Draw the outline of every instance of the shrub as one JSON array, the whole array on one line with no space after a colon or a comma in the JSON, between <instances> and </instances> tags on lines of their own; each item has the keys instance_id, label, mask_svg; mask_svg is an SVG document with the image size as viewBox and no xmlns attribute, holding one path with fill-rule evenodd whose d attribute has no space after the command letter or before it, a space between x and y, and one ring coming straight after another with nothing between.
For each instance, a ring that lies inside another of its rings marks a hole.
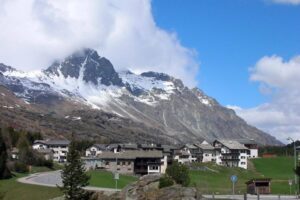
<instances>
[{"instance_id":1,"label":"shrub","mask_svg":"<svg viewBox=\"0 0 300 200\"><path fill-rule=\"evenodd\" d=\"M180 184L184 186L188 186L190 182L189 171L188 167L184 165L177 162L174 162L172 165L168 166L167 170L166 171L167 175L168 175L178 184Z\"/></svg>"},{"instance_id":2,"label":"shrub","mask_svg":"<svg viewBox=\"0 0 300 200\"><path fill-rule=\"evenodd\" d=\"M14 171L18 172L19 173L27 173L29 170L28 166L25 164L21 162L15 162L14 167Z\"/></svg>"},{"instance_id":3,"label":"shrub","mask_svg":"<svg viewBox=\"0 0 300 200\"><path fill-rule=\"evenodd\" d=\"M172 178L166 175L162 177L159 179L159 188L162 188L171 186L175 183L174 182Z\"/></svg>"}]
</instances>

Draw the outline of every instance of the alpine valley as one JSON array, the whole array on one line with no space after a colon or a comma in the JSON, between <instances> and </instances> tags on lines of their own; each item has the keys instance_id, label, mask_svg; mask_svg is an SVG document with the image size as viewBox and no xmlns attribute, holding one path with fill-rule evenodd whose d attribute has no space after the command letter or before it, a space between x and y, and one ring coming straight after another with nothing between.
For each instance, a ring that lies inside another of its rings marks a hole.
<instances>
[{"instance_id":1,"label":"alpine valley","mask_svg":"<svg viewBox=\"0 0 300 200\"><path fill-rule=\"evenodd\" d=\"M69 137L72 132L84 139L106 140L118 142L132 142L177 143L190 142L203 139L212 140L216 138L225 138L229 139L240 138L248 138L256 140L259 144L281 144L275 138L254 127L249 125L242 119L237 116L233 110L223 107L214 99L206 95L198 88L189 89L179 80L166 74L151 72L146 72L138 75L128 71L117 72L109 60L99 56L95 50L85 49L75 53L61 61L55 62L45 70L29 72L24 72L0 63L0 126L11 126L32 131L39 131L49 137Z\"/></svg>"}]
</instances>

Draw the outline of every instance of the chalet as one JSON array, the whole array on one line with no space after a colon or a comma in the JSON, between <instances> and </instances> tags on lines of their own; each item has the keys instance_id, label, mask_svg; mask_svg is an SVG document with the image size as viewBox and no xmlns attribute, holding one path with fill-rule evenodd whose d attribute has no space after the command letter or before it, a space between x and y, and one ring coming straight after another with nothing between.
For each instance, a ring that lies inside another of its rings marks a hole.
<instances>
[{"instance_id":1,"label":"chalet","mask_svg":"<svg viewBox=\"0 0 300 200\"><path fill-rule=\"evenodd\" d=\"M252 139L236 139L236 141L248 148L247 155L248 158L257 158L258 156L258 146L257 142L256 142Z\"/></svg>"},{"instance_id":2,"label":"chalet","mask_svg":"<svg viewBox=\"0 0 300 200\"><path fill-rule=\"evenodd\" d=\"M179 149L175 151L174 160L178 162L183 164L188 163L196 162L197 160L202 159L201 152L200 152L198 147L192 144L187 144L185 145Z\"/></svg>"},{"instance_id":3,"label":"chalet","mask_svg":"<svg viewBox=\"0 0 300 200\"><path fill-rule=\"evenodd\" d=\"M33 143L32 147L34 150L49 149L53 151L53 160L59 162L66 162L66 157L68 152L68 148L70 141L66 140L37 140Z\"/></svg>"},{"instance_id":4,"label":"chalet","mask_svg":"<svg viewBox=\"0 0 300 200\"><path fill-rule=\"evenodd\" d=\"M253 179L246 182L247 188L247 193L250 194L256 194L254 195L261 194L270 194L271 192L271 179L267 178L261 178L259 179Z\"/></svg>"},{"instance_id":5,"label":"chalet","mask_svg":"<svg viewBox=\"0 0 300 200\"><path fill-rule=\"evenodd\" d=\"M213 143L214 148L215 146L216 152L216 162L217 164L229 167L240 167L246 169L247 169L247 154L248 148L245 147L245 146L238 142L233 140L215 140Z\"/></svg>"},{"instance_id":6,"label":"chalet","mask_svg":"<svg viewBox=\"0 0 300 200\"><path fill-rule=\"evenodd\" d=\"M216 160L216 156L215 149L212 145L205 141L201 142L203 143L197 144L193 144L197 147L198 147L201 153L202 157L200 160L202 161L200 162L215 162Z\"/></svg>"},{"instance_id":7,"label":"chalet","mask_svg":"<svg viewBox=\"0 0 300 200\"><path fill-rule=\"evenodd\" d=\"M116 153L109 151L103 152L95 157L84 157L83 159L85 163L86 169L93 169L98 168L113 172L117 171L123 174L135 174L142 175L156 173L165 173L166 165L167 163L163 161L164 157L162 151L158 151L154 150L153 151L133 150L129 150L127 151L123 151Z\"/></svg>"},{"instance_id":8,"label":"chalet","mask_svg":"<svg viewBox=\"0 0 300 200\"><path fill-rule=\"evenodd\" d=\"M96 156L100 154L104 151L106 151L107 147L107 145L105 144L95 144L93 145L87 149L85 154L87 157L90 156Z\"/></svg>"}]
</instances>

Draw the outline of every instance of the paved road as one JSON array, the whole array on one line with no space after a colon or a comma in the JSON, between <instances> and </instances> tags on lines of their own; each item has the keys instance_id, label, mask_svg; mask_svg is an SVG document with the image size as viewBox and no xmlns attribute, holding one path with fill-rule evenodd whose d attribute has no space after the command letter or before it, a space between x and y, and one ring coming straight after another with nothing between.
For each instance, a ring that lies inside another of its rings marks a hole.
<instances>
[{"instance_id":1,"label":"paved road","mask_svg":"<svg viewBox=\"0 0 300 200\"><path fill-rule=\"evenodd\" d=\"M276 195L260 195L260 196L259 200L291 200L300 199L295 196L291 196L283 195L280 196ZM240 200L244 200L244 196L242 195L215 195L214 198L213 197L212 195L204 195L205 198L213 199L224 199ZM247 198L247 200L258 200L258 199L257 195L249 195L248 193Z\"/></svg>"},{"instance_id":2,"label":"paved road","mask_svg":"<svg viewBox=\"0 0 300 200\"><path fill-rule=\"evenodd\" d=\"M19 182L27 184L31 184L44 186L53 187L57 187L57 185L62 186L61 171L52 171L50 172L37 173L27 176L28 177L19 178L18 181ZM110 192L110 193L118 191L121 191L119 190L108 188L104 188L88 186L89 187L85 187L86 190L99 191Z\"/></svg>"}]
</instances>

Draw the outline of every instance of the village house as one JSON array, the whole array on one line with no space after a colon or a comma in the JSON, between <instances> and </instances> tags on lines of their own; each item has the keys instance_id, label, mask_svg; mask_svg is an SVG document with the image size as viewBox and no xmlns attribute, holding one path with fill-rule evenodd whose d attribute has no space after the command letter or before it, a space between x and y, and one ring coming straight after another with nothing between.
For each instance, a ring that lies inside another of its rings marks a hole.
<instances>
[{"instance_id":1,"label":"village house","mask_svg":"<svg viewBox=\"0 0 300 200\"><path fill-rule=\"evenodd\" d=\"M52 157L54 161L59 162L66 162L67 152L68 154L68 148L70 141L66 140L37 140L33 142L32 148L35 150L39 151L49 149L53 152L53 156Z\"/></svg>"},{"instance_id":2,"label":"village house","mask_svg":"<svg viewBox=\"0 0 300 200\"><path fill-rule=\"evenodd\" d=\"M87 149L86 148L86 152L85 154L87 157L92 156L96 156L100 154L104 151L106 151L107 147L107 145L105 144L95 144L93 145Z\"/></svg>"},{"instance_id":3,"label":"village house","mask_svg":"<svg viewBox=\"0 0 300 200\"><path fill-rule=\"evenodd\" d=\"M236 139L236 141L242 144L246 147L248 148L247 155L248 158L257 158L258 156L258 146L257 142L256 142L252 139Z\"/></svg>"},{"instance_id":4,"label":"village house","mask_svg":"<svg viewBox=\"0 0 300 200\"><path fill-rule=\"evenodd\" d=\"M201 153L202 157L201 162L215 162L216 160L216 155L215 148L210 144L206 141L204 140L202 143L198 144L193 144L197 147L198 147Z\"/></svg>"},{"instance_id":5,"label":"village house","mask_svg":"<svg viewBox=\"0 0 300 200\"><path fill-rule=\"evenodd\" d=\"M153 151L133 150L129 150L125 151L122 151L115 153L112 151L106 151L99 154L95 157L87 157L81 158L84 160L86 169L102 169L113 172L118 172L124 174L136 174L141 175L157 173L165 173L166 167L167 167L167 163L163 156L162 151L158 151L154 150Z\"/></svg>"},{"instance_id":6,"label":"village house","mask_svg":"<svg viewBox=\"0 0 300 200\"><path fill-rule=\"evenodd\" d=\"M178 162L178 163L185 164L195 162L198 160L202 159L202 156L200 151L199 153L199 148L196 146L192 144L187 144L185 145L179 149L175 151L174 160Z\"/></svg>"},{"instance_id":7,"label":"village house","mask_svg":"<svg viewBox=\"0 0 300 200\"><path fill-rule=\"evenodd\" d=\"M234 140L215 140L213 143L214 148L215 146L216 152L216 164L225 166L230 167L240 167L246 169L247 169L247 152L248 148L238 142Z\"/></svg>"}]
</instances>

